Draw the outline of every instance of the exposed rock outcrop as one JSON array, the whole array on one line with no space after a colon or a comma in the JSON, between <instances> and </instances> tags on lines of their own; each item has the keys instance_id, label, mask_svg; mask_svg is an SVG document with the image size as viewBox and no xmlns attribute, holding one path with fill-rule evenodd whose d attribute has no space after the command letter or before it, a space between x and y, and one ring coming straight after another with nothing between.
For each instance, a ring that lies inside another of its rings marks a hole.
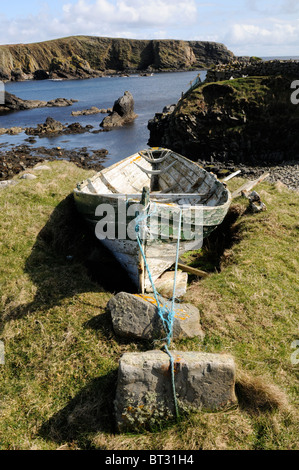
<instances>
[{"instance_id":1,"label":"exposed rock outcrop","mask_svg":"<svg viewBox=\"0 0 299 470\"><path fill-rule=\"evenodd\" d=\"M62 107L71 106L75 103L79 101L78 100L62 98L58 98L51 100L46 103L46 107Z\"/></svg>"},{"instance_id":2,"label":"exposed rock outcrop","mask_svg":"<svg viewBox=\"0 0 299 470\"><path fill-rule=\"evenodd\" d=\"M134 100L132 95L129 91L125 91L124 95L116 100L112 109L112 111L108 116L104 118L100 125L101 127L105 128L118 127L133 122L137 116L134 111Z\"/></svg>"},{"instance_id":3,"label":"exposed rock outcrop","mask_svg":"<svg viewBox=\"0 0 299 470\"><path fill-rule=\"evenodd\" d=\"M105 114L109 112L112 112L112 109L108 110L109 109L100 109L94 106L92 108L77 111L73 111L71 114L74 116L79 116L92 115L101 113Z\"/></svg>"},{"instance_id":4,"label":"exposed rock outcrop","mask_svg":"<svg viewBox=\"0 0 299 470\"><path fill-rule=\"evenodd\" d=\"M56 136L64 134L66 135L73 134L81 134L87 132L91 132L95 133L106 132L111 129L104 129L96 130L92 131L93 127L92 125L83 126L78 122L73 123L69 124L64 124L50 117L48 117L45 122L46 123L39 124L35 127L29 127L25 128L21 127L4 128L0 128L0 135L8 134L9 135L16 135L24 131L27 135L32 136L44 137L51 136L55 135ZM37 141L32 137L25 140L31 143L35 143Z\"/></svg>"},{"instance_id":5,"label":"exposed rock outcrop","mask_svg":"<svg viewBox=\"0 0 299 470\"><path fill-rule=\"evenodd\" d=\"M63 98L59 98L52 100L48 101L34 100L24 100L18 97L11 93L5 92L5 104L0 104L0 113L3 112L16 111L25 110L43 107L59 107L70 106L78 100L71 100Z\"/></svg>"},{"instance_id":6,"label":"exposed rock outcrop","mask_svg":"<svg viewBox=\"0 0 299 470\"><path fill-rule=\"evenodd\" d=\"M25 171L27 172L35 166L46 162L44 160L51 161L58 158L73 162L79 167L87 169L92 169L96 171L100 171L104 168L102 164L108 152L106 149L89 150L85 147L75 150L73 149L69 150L58 147L54 148L39 147L33 148L26 145L20 145L8 150L0 150L0 188L5 187L9 184L14 184L16 180L9 180L15 175Z\"/></svg>"},{"instance_id":7,"label":"exposed rock outcrop","mask_svg":"<svg viewBox=\"0 0 299 470\"><path fill-rule=\"evenodd\" d=\"M49 78L76 79L93 78L103 75L100 71L95 70L90 66L89 62L75 54L70 57L54 57L51 61L49 68Z\"/></svg>"},{"instance_id":8,"label":"exposed rock outcrop","mask_svg":"<svg viewBox=\"0 0 299 470\"><path fill-rule=\"evenodd\" d=\"M0 74L0 80L6 81L13 80L59 78L65 79L97 77L107 72L151 71L172 70L185 70L195 68L209 67L213 64L226 63L232 60L235 56L222 44L204 41L156 40L136 40L130 39L78 36L37 43L0 46L1 61Z\"/></svg>"},{"instance_id":9,"label":"exposed rock outcrop","mask_svg":"<svg viewBox=\"0 0 299 470\"><path fill-rule=\"evenodd\" d=\"M92 126L87 126L83 127L80 123L73 123L69 125L64 125L60 122L50 117L49 116L43 124L38 124L36 128L26 128L24 132L28 135L31 135L43 137L54 135L69 134L80 134L86 132L90 132L88 131L94 127Z\"/></svg>"},{"instance_id":10,"label":"exposed rock outcrop","mask_svg":"<svg viewBox=\"0 0 299 470\"><path fill-rule=\"evenodd\" d=\"M33 75L33 78L36 80L46 80L50 78L50 74L47 71L43 70L36 70Z\"/></svg>"},{"instance_id":11,"label":"exposed rock outcrop","mask_svg":"<svg viewBox=\"0 0 299 470\"><path fill-rule=\"evenodd\" d=\"M26 134L31 135L44 135L59 134L64 130L65 126L60 122L52 118L48 117L45 122L44 124L38 124L36 128L28 128L25 130Z\"/></svg>"},{"instance_id":12,"label":"exposed rock outcrop","mask_svg":"<svg viewBox=\"0 0 299 470\"><path fill-rule=\"evenodd\" d=\"M47 101L33 100L24 100L10 93L6 92L5 93L5 104L1 105L0 106L0 110L1 112L10 111L15 111L31 109L40 107L44 107L47 105Z\"/></svg>"},{"instance_id":13,"label":"exposed rock outcrop","mask_svg":"<svg viewBox=\"0 0 299 470\"><path fill-rule=\"evenodd\" d=\"M9 128L0 128L0 135L6 134L11 135L16 135L22 132L23 132L24 129L21 127L13 127Z\"/></svg>"},{"instance_id":14,"label":"exposed rock outcrop","mask_svg":"<svg viewBox=\"0 0 299 470\"><path fill-rule=\"evenodd\" d=\"M299 106L291 103L291 84L294 79L289 76L269 76L267 77L246 77L214 83L204 83L191 90L178 103L172 113L158 113L149 123L150 136L149 145L169 148L195 160L211 161L216 160L225 162L231 160L238 163L260 164L266 162L276 163L299 158L299 142L297 138L297 131L299 123Z\"/></svg>"}]
</instances>

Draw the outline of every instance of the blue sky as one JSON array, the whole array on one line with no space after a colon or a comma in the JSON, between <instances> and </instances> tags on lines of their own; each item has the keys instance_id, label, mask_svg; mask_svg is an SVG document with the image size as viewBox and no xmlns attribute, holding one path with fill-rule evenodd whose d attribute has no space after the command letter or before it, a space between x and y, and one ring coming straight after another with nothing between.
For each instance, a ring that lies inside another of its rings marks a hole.
<instances>
[{"instance_id":1,"label":"blue sky","mask_svg":"<svg viewBox=\"0 0 299 470\"><path fill-rule=\"evenodd\" d=\"M237 1L227 0L213 0L209 1L191 0L55 0L48 1L39 0L1 0L0 19L0 44L29 43L73 35L90 35L144 39L157 39L166 38L192 40L205 40L222 42L237 55L280 56L291 56L298 55L299 33L299 0L241 0Z\"/></svg>"}]
</instances>

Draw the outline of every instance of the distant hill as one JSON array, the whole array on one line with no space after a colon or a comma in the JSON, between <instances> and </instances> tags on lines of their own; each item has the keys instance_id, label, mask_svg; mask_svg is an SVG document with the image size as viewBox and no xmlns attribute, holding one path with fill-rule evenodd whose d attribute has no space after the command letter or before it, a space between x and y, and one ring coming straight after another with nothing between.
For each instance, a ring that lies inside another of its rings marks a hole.
<instances>
[{"instance_id":1,"label":"distant hill","mask_svg":"<svg viewBox=\"0 0 299 470\"><path fill-rule=\"evenodd\" d=\"M149 72L171 70L188 70L209 67L215 64L227 63L235 58L234 54L227 49L223 44L204 41L158 40L143 40L79 36L74 36L44 42L28 44L6 45L0 46L0 79L4 81L15 80L55 78L85 78L98 76L108 73L118 72L145 71Z\"/></svg>"}]
</instances>

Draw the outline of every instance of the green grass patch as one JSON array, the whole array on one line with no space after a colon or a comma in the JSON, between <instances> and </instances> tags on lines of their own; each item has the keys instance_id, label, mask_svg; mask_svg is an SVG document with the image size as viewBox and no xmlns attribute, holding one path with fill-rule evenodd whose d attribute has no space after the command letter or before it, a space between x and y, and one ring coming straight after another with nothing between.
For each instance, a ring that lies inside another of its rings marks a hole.
<instances>
[{"instance_id":1,"label":"green grass patch","mask_svg":"<svg viewBox=\"0 0 299 470\"><path fill-rule=\"evenodd\" d=\"M178 423L153 433L117 434L114 429L113 406L118 362L123 352L148 350L149 344L124 342L116 338L105 309L108 300L117 289L112 282L109 288L92 277L85 262L96 241L87 233L85 225L76 212L70 194L76 183L91 174L67 162L52 162L51 171L41 173L35 181L23 181L0 192L0 290L1 322L0 339L5 345L5 365L0 365L1 396L0 401L0 449L103 449L122 450L147 449L152 450L183 449L298 449L298 366L291 363L292 342L299 339L298 322L298 198L296 193L265 183L257 188L268 210L258 215L247 214L247 201L240 198L235 202L230 215L201 251L188 254L186 261L211 273L205 280L192 279L185 299L200 309L202 327L206 334L203 343L196 339L177 341L174 347L179 349L233 354L237 365L237 390L240 406L229 411L218 413L195 413ZM108 256L101 258L97 269L104 277L114 261ZM243 182L237 178L229 183L232 189Z\"/></svg>"}]
</instances>

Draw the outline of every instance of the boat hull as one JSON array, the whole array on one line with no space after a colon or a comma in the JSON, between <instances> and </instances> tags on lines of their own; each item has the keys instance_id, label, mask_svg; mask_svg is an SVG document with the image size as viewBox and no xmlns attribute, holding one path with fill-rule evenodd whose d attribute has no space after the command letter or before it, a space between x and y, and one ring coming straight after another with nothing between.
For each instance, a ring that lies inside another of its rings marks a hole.
<instances>
[{"instance_id":1,"label":"boat hull","mask_svg":"<svg viewBox=\"0 0 299 470\"><path fill-rule=\"evenodd\" d=\"M74 191L74 198L78 210L88 222L101 242L113 255L125 269L139 292L151 291L152 287L148 273L149 269L153 283L169 268L174 264L177 256L178 237L180 238L179 249L179 255L191 250L200 248L203 240L222 222L228 210L231 200L230 192L217 180L215 175L210 176L196 164L179 155L178 161L183 167L184 178L187 170L193 174L194 179L199 182L197 187L189 185L192 190L190 197L179 200L180 204L171 202L171 198L177 194L169 193L170 201L151 200L147 208L142 207L136 214L133 207L140 202L140 194L135 197L129 197L133 187L135 194L135 181L140 183L139 190L144 185L152 182L155 172L148 170L151 175L151 181L142 180L144 174L139 172L135 179L127 175L127 179L131 185L128 189L115 171L118 165L125 171L137 160L140 154L137 154L99 173L89 181L81 183ZM99 226L103 229L103 221L108 216L97 208L106 206L112 208L114 216L113 224L119 229L110 236L99 236ZM146 236L141 240L146 262L141 254L139 245L136 238L132 237L136 223L136 216L138 212L142 231L147 226ZM188 226L192 234L191 238L186 237L183 230L179 233L174 229L175 221L179 213L184 221L188 219ZM199 188L205 188L208 204L192 205L199 196ZM100 178L108 189L106 193L98 193L94 189ZM174 178L174 171L167 170L169 180ZM218 197L223 203L213 206L213 202ZM117 176L113 179L108 177L114 172ZM171 166L168 161L164 164L167 169ZM177 171L182 167L178 165L173 169ZM155 224L150 223L152 218L155 218ZM138 173L139 162L135 168ZM182 180L181 185L187 184ZM131 232L127 229L131 225ZM89 190L85 189L88 184Z\"/></svg>"}]
</instances>

